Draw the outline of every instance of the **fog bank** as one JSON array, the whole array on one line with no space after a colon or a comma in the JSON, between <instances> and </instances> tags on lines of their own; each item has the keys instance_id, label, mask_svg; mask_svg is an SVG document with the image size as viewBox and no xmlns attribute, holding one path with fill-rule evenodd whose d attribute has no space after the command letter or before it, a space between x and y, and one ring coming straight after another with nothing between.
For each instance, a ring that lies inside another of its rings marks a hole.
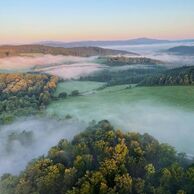
<instances>
[{"instance_id":1,"label":"fog bank","mask_svg":"<svg viewBox=\"0 0 194 194\"><path fill-rule=\"evenodd\" d=\"M194 65L194 56L175 55L170 54L164 51L166 50L173 47L180 46L193 46L194 44L194 43L164 43L162 44L158 44L142 45L138 45L120 46L114 46L106 47L104 48L109 48L122 50L134 52L138 53L142 56L151 58L163 61L167 63L166 66L171 68L186 65Z\"/></svg>"},{"instance_id":2,"label":"fog bank","mask_svg":"<svg viewBox=\"0 0 194 194\"><path fill-rule=\"evenodd\" d=\"M180 152L185 152L189 154L194 154L194 140L194 124L193 120L194 116L194 112L192 112L174 107L167 104L160 103L154 100L126 101L126 98L121 98L115 93L115 97L114 94L108 97L104 96L97 98L93 97L85 99L81 97L76 100L75 99L64 101L61 103L55 103L48 108L48 114L55 114L62 117L68 113L74 117L83 121L88 122L94 119L95 120L99 121L103 119L107 119L115 126L126 131L134 131L142 133L148 133L152 135L163 143L167 143L173 146Z\"/></svg>"},{"instance_id":3,"label":"fog bank","mask_svg":"<svg viewBox=\"0 0 194 194\"><path fill-rule=\"evenodd\" d=\"M57 55L59 56L49 55L36 55L32 56L24 56L10 57L0 58L0 71L3 72L26 72L31 71L47 73L58 76L64 79L79 78L80 76L84 76L99 70L101 70L102 66L102 65L93 62L95 58L96 57L83 57L65 56Z\"/></svg>"},{"instance_id":4,"label":"fog bank","mask_svg":"<svg viewBox=\"0 0 194 194\"><path fill-rule=\"evenodd\" d=\"M3 173L7 173L18 174L22 170L24 170L28 162L35 158L43 155L48 153L47 152L51 147L56 145L60 140L64 138L69 140L73 138L73 136L85 129L86 125L85 123L71 120L58 120L50 118L46 118L28 117L29 118L21 119L16 121L11 124L0 127L0 177Z\"/></svg>"}]
</instances>

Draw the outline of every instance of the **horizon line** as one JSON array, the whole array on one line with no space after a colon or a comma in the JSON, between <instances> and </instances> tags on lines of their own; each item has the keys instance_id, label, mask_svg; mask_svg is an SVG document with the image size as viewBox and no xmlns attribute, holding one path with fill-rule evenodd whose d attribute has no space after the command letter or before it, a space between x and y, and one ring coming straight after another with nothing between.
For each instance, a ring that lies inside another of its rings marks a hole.
<instances>
[{"instance_id":1,"label":"horizon line","mask_svg":"<svg viewBox=\"0 0 194 194\"><path fill-rule=\"evenodd\" d=\"M123 41L138 40L142 39L164 41L179 41L194 40L194 36L193 38L181 38L175 39L171 38L167 39L163 38L158 38L142 37L137 37L135 38L116 39L98 39L100 40L96 39L80 40L73 40L69 41L61 40L52 39L48 40L39 40L31 42L32 41L27 41L21 42L23 41L2 43L0 41L0 44L1 46L6 45L28 45L32 44L32 45L36 44L40 44L41 46L41 43L50 42L67 43L65 44L69 43L84 42L105 42L105 41L109 42L114 41L112 42L117 41Z\"/></svg>"}]
</instances>

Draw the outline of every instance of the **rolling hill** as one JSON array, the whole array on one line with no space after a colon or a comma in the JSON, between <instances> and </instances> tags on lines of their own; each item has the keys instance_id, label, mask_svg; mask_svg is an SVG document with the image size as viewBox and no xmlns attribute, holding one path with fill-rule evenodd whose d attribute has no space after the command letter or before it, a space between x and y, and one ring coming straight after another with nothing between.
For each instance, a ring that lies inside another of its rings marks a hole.
<instances>
[{"instance_id":1,"label":"rolling hill","mask_svg":"<svg viewBox=\"0 0 194 194\"><path fill-rule=\"evenodd\" d=\"M174 47L167 50L168 53L180 55L194 55L194 46L177 46L179 47Z\"/></svg>"},{"instance_id":2,"label":"rolling hill","mask_svg":"<svg viewBox=\"0 0 194 194\"><path fill-rule=\"evenodd\" d=\"M108 40L94 41L90 40L86 41L65 42L59 41L44 41L37 43L39 44L49 46L53 46L58 47L58 46L67 48L76 47L95 46L101 47L106 46L113 46L132 45L149 45L154 44L173 43L185 43L194 42L194 39L176 40L166 40L147 38L143 37L143 38L130 39L126 40Z\"/></svg>"},{"instance_id":3,"label":"rolling hill","mask_svg":"<svg viewBox=\"0 0 194 194\"><path fill-rule=\"evenodd\" d=\"M67 48L75 47L92 46L108 46L125 45L132 45L149 44L165 43L169 43L171 41L167 40L162 40L146 38L136 38L138 39L120 40L111 40L93 41L92 40L86 41L69 42L53 41L44 41L39 43L44 45L51 46L59 46Z\"/></svg>"},{"instance_id":4,"label":"rolling hill","mask_svg":"<svg viewBox=\"0 0 194 194\"><path fill-rule=\"evenodd\" d=\"M55 47L40 45L20 45L16 46L10 45L6 45L8 46L0 46L0 57L17 56L17 55L33 53L49 54L56 55L62 55L69 56L67 55L85 57L96 56L115 55L121 54L136 55L138 55L135 53L124 51L117 50L107 49L96 47L83 47L69 48Z\"/></svg>"}]
</instances>

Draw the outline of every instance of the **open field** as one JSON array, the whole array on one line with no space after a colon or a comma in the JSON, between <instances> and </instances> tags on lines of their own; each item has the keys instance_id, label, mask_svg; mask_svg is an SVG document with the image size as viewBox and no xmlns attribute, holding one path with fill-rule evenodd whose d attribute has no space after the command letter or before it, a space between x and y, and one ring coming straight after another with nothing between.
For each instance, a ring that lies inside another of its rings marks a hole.
<instances>
[{"instance_id":1,"label":"open field","mask_svg":"<svg viewBox=\"0 0 194 194\"><path fill-rule=\"evenodd\" d=\"M66 82L59 83L57 87L57 89L55 93L55 95L57 95L62 92L67 92L65 93L69 94L74 90L79 90L80 93L84 93L92 90L95 90L104 85L104 83L100 82L96 82L88 81L84 82L76 81L64 81Z\"/></svg>"},{"instance_id":2,"label":"open field","mask_svg":"<svg viewBox=\"0 0 194 194\"><path fill-rule=\"evenodd\" d=\"M194 134L192 133L194 126L193 120L194 116L194 86L181 86L159 87L139 87L131 88L127 85L123 85L106 88L102 90L94 90L99 83L91 82L75 82L75 85L79 86L80 91L84 91L84 88L89 88L93 91L88 95L84 95L76 97L69 97L63 100L51 103L46 110L47 114L51 116L56 116L60 118L65 118L66 115L70 115L75 119L87 122L94 120L98 121L102 119L107 119L112 122L115 126L124 130L127 129L134 130L143 133L149 133L160 140L162 142L168 143L176 147L180 151L194 154L193 147L192 149ZM72 85L75 81L63 83L57 90L57 92L67 91L69 92L74 89Z\"/></svg>"},{"instance_id":3,"label":"open field","mask_svg":"<svg viewBox=\"0 0 194 194\"><path fill-rule=\"evenodd\" d=\"M163 103L167 105L172 106L178 108L185 109L189 111L194 111L194 86L162 86L164 87L159 86L155 87L134 87L130 88L129 85L121 85L110 87L104 88L106 89L96 91L100 87L104 85L102 82L82 81L68 81L60 83L57 88L56 93L57 94L64 92L70 93L74 90L79 90L81 94L83 92L95 91L92 96L91 95L85 96L79 96L75 98L68 98L63 101L58 102L54 103L49 107L51 107L58 103L80 103L86 102L91 103L94 101L99 102L100 98L107 103L109 102L112 103L119 103L126 102L128 103L132 102L145 101L151 101Z\"/></svg>"}]
</instances>

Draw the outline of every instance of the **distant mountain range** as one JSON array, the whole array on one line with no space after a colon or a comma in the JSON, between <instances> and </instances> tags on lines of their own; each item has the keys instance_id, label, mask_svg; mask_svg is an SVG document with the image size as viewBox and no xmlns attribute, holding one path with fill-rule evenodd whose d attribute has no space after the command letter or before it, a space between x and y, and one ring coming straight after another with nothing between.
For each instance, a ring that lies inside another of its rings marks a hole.
<instances>
[{"instance_id":1,"label":"distant mountain range","mask_svg":"<svg viewBox=\"0 0 194 194\"><path fill-rule=\"evenodd\" d=\"M190 55L194 56L194 46L176 46L178 47L174 47L167 50L168 53L180 55Z\"/></svg>"},{"instance_id":2,"label":"distant mountain range","mask_svg":"<svg viewBox=\"0 0 194 194\"><path fill-rule=\"evenodd\" d=\"M48 46L53 46L58 47L58 46L67 48L76 47L94 46L99 46L97 47L104 46L114 46L129 45L133 45L150 44L154 44L171 43L183 43L194 42L194 39L176 40L164 40L145 38L139 38L135 39L123 40L101 41L84 41L70 42L52 41L44 41L37 43L40 44Z\"/></svg>"},{"instance_id":3,"label":"distant mountain range","mask_svg":"<svg viewBox=\"0 0 194 194\"><path fill-rule=\"evenodd\" d=\"M107 49L96 47L81 47L71 48L55 47L40 45L16 45L18 46L13 45L10 45L6 46L0 46L0 57L19 56L17 55L34 53L49 54L54 55L77 56L84 57L97 56L116 55L122 54L123 55L127 54L128 55L138 55L138 54L130 52L124 51L119 50Z\"/></svg>"}]
</instances>

